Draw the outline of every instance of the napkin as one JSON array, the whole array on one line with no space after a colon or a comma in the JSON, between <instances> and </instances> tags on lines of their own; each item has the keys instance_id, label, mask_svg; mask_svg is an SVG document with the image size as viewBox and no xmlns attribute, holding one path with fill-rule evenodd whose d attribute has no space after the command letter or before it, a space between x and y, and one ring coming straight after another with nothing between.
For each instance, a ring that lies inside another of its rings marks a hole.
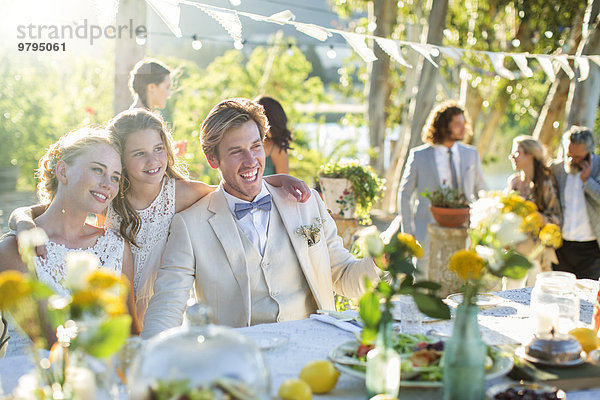
<instances>
[{"instance_id":1,"label":"napkin","mask_svg":"<svg viewBox=\"0 0 600 400\"><path fill-rule=\"evenodd\" d=\"M335 326L340 329L353 333L359 332L363 329L347 321L343 321L335 318L329 315L321 314L311 314L309 318L322 322Z\"/></svg>"}]
</instances>

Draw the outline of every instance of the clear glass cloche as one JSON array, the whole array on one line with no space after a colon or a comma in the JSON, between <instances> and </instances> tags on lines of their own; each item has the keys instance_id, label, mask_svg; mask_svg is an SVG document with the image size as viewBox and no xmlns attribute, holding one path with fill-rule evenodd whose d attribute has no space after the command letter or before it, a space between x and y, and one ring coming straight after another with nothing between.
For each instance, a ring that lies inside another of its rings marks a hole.
<instances>
[{"instance_id":1,"label":"clear glass cloche","mask_svg":"<svg viewBox=\"0 0 600 400\"><path fill-rule=\"evenodd\" d=\"M177 398L203 399L269 399L269 375L262 354L253 342L240 333L230 328L209 324L210 309L202 304L195 304L188 307L186 321L182 327L170 329L147 341L132 363L128 378L128 386L131 400L157 400Z\"/></svg>"}]
</instances>

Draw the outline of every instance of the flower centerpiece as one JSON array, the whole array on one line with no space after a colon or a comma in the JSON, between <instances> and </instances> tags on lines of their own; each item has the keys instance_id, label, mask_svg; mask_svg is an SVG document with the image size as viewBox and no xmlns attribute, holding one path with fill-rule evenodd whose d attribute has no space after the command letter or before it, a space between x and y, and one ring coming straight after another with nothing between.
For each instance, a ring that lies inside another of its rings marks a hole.
<instances>
[{"instance_id":1,"label":"flower centerpiece","mask_svg":"<svg viewBox=\"0 0 600 400\"><path fill-rule=\"evenodd\" d=\"M441 288L438 283L427 281L415 282L413 276L416 271L412 257L421 257L423 249L413 236L391 228L382 234L375 229L361 237L358 244L361 255L371 256L379 268L386 272L386 276L374 286L367 282L372 289L361 297L359 304L359 313L364 325L361 335L361 343L366 345L375 343L375 348L367 354L367 368L366 383L369 397L379 394L397 396L400 378L400 360L392 345L392 317L393 299L399 295L411 295L420 312L435 318L450 319L449 307L435 294Z\"/></svg>"},{"instance_id":2,"label":"flower centerpiece","mask_svg":"<svg viewBox=\"0 0 600 400\"><path fill-rule=\"evenodd\" d=\"M37 370L21 381L14 394L17 399L52 399L93 398L97 387L95 373L108 373L100 368L101 362L95 362L95 368L87 367L88 359L107 359L119 350L129 336L131 324L131 318L127 310L127 294L129 285L125 277L98 267L98 260L95 255L85 252L68 253L66 264L66 275L62 285L71 292L64 296L55 293L46 285L37 279L34 262L35 246L45 243L47 238L43 230L39 228L20 234L19 252L28 269L28 273L11 270L0 273L0 310L4 313L9 313L22 330L33 340L32 356ZM49 357L44 357L39 350L47 349L52 345Z\"/></svg>"},{"instance_id":3,"label":"flower centerpiece","mask_svg":"<svg viewBox=\"0 0 600 400\"><path fill-rule=\"evenodd\" d=\"M331 209L333 214L345 218L352 218L356 215L362 225L371 223L370 211L374 203L382 196L384 189L384 180L379 178L370 166L364 166L357 159L348 161L331 162L320 167L319 179L326 204Z\"/></svg>"},{"instance_id":4,"label":"flower centerpiece","mask_svg":"<svg viewBox=\"0 0 600 400\"><path fill-rule=\"evenodd\" d=\"M560 228L553 224L546 224L534 203L525 200L515 193L489 192L471 205L471 219L469 231L471 248L455 252L449 261L448 269L454 272L464 281L462 302L458 307L452 338L446 342L444 361L444 399L483 399L484 378L485 346L481 339L477 322L476 297L482 285L482 280L486 274L514 279L521 279L526 276L533 260L542 252L545 246L558 247L562 244ZM522 254L517 250L519 244L530 239L535 239L536 247L528 254Z\"/></svg>"}]
</instances>

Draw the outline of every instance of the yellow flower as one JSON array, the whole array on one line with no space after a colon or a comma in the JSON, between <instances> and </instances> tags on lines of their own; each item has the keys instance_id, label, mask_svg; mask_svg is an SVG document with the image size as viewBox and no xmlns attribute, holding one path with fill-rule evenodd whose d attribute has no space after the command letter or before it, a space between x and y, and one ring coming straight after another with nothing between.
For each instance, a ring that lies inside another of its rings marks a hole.
<instances>
[{"instance_id":1,"label":"yellow flower","mask_svg":"<svg viewBox=\"0 0 600 400\"><path fill-rule=\"evenodd\" d=\"M101 290L108 289L112 288L120 282L120 277L113 272L107 269L103 268L99 268L94 270L87 275L87 281L90 287Z\"/></svg>"},{"instance_id":2,"label":"yellow flower","mask_svg":"<svg viewBox=\"0 0 600 400\"><path fill-rule=\"evenodd\" d=\"M405 233L398 233L397 236L398 241L408 249L411 254L417 257L422 257L423 253L422 247L416 239L412 235Z\"/></svg>"},{"instance_id":3,"label":"yellow flower","mask_svg":"<svg viewBox=\"0 0 600 400\"><path fill-rule=\"evenodd\" d=\"M72 305L77 306L83 307L90 306L97 304L97 303L101 296L101 292L97 290L88 288L74 293L72 297Z\"/></svg>"},{"instance_id":4,"label":"yellow flower","mask_svg":"<svg viewBox=\"0 0 600 400\"><path fill-rule=\"evenodd\" d=\"M554 248L558 248L562 246L562 237L560 229L556 224L547 224L540 230L539 236L541 243L546 246L550 246Z\"/></svg>"},{"instance_id":5,"label":"yellow flower","mask_svg":"<svg viewBox=\"0 0 600 400\"><path fill-rule=\"evenodd\" d=\"M462 280L477 280L482 277L485 264L484 260L475 253L475 252L467 250L457 250L452 256L449 261L448 270L455 272Z\"/></svg>"},{"instance_id":6,"label":"yellow flower","mask_svg":"<svg viewBox=\"0 0 600 400\"><path fill-rule=\"evenodd\" d=\"M104 304L104 310L111 316L115 316L119 315L126 314L128 311L126 303L126 298L123 298L122 296L107 292L101 293L101 299Z\"/></svg>"},{"instance_id":7,"label":"yellow flower","mask_svg":"<svg viewBox=\"0 0 600 400\"><path fill-rule=\"evenodd\" d=\"M540 231L544 225L544 221L540 213L534 212L524 218L520 229L524 232L532 233L533 235L537 235Z\"/></svg>"},{"instance_id":8,"label":"yellow flower","mask_svg":"<svg viewBox=\"0 0 600 400\"><path fill-rule=\"evenodd\" d=\"M0 310L7 310L19 303L24 298L31 294L32 288L26 280L23 274L17 271L10 270L0 273Z\"/></svg>"}]
</instances>

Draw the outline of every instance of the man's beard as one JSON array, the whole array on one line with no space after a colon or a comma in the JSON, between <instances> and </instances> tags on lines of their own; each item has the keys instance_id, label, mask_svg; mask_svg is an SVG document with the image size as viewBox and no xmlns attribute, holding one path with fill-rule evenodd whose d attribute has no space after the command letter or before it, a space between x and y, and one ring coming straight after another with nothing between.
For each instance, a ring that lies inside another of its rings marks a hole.
<instances>
[{"instance_id":1,"label":"man's beard","mask_svg":"<svg viewBox=\"0 0 600 400\"><path fill-rule=\"evenodd\" d=\"M576 165L572 165L567 161L565 161L564 164L564 169L567 174L575 175L581 171L581 167L579 165L575 164Z\"/></svg>"}]
</instances>

